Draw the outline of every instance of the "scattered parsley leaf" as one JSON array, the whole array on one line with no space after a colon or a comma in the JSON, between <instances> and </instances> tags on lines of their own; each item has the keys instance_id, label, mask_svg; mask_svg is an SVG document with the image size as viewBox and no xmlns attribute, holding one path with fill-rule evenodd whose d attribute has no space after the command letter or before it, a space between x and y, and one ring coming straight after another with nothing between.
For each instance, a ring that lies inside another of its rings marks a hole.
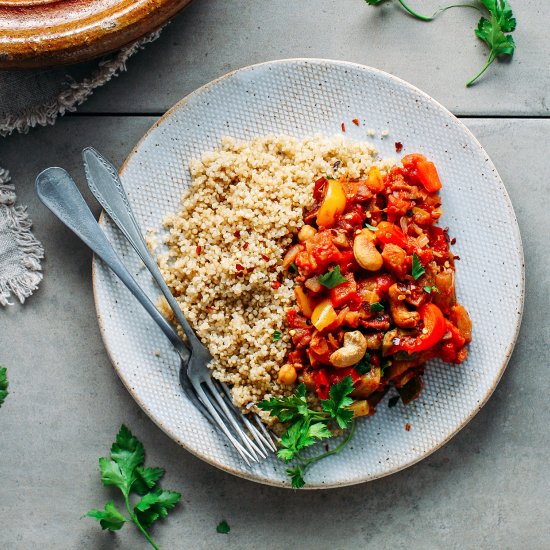
<instances>
[{"instance_id":1,"label":"scattered parsley leaf","mask_svg":"<svg viewBox=\"0 0 550 550\"><path fill-rule=\"evenodd\" d=\"M105 505L105 510L91 509L85 516L94 518L99 520L102 529L113 531L119 530L128 519L118 511L113 501L108 501Z\"/></svg>"},{"instance_id":2,"label":"scattered parsley leaf","mask_svg":"<svg viewBox=\"0 0 550 550\"><path fill-rule=\"evenodd\" d=\"M413 253L412 260L412 275L415 280L418 280L425 272L425 270L421 263L419 258L416 253Z\"/></svg>"},{"instance_id":3,"label":"scattered parsley leaf","mask_svg":"<svg viewBox=\"0 0 550 550\"><path fill-rule=\"evenodd\" d=\"M347 281L347 279L341 274L340 270L340 266L336 266L336 267L324 274L317 277L318 281L324 286L329 289L335 288L337 286Z\"/></svg>"},{"instance_id":4,"label":"scattered parsley leaf","mask_svg":"<svg viewBox=\"0 0 550 550\"><path fill-rule=\"evenodd\" d=\"M224 534L228 534L230 531L230 527L226 520L222 520L217 526L216 529L217 533Z\"/></svg>"},{"instance_id":5,"label":"scattered parsley leaf","mask_svg":"<svg viewBox=\"0 0 550 550\"><path fill-rule=\"evenodd\" d=\"M372 367L370 363L370 354L367 352L365 355L354 367L356 371L359 375L363 375L370 371Z\"/></svg>"},{"instance_id":6,"label":"scattered parsley leaf","mask_svg":"<svg viewBox=\"0 0 550 550\"><path fill-rule=\"evenodd\" d=\"M388 401L388 407L391 408L395 407L397 404L400 398L399 396L392 396Z\"/></svg>"},{"instance_id":7,"label":"scattered parsley leaf","mask_svg":"<svg viewBox=\"0 0 550 550\"><path fill-rule=\"evenodd\" d=\"M300 384L292 396L272 398L258 402L257 406L262 410L269 411L271 416L276 417L282 422L287 422L291 424L281 438L280 447L277 453L278 458L287 463L295 459L299 462L286 470L291 480L293 488L301 488L305 485L304 477L305 471L315 462L332 454L340 452L352 438L354 431L353 412L347 408L353 401L349 396L353 389L353 382L351 376L347 377L332 386L329 393L330 399L321 401L322 411L309 409L306 397L306 388L304 384ZM335 448L322 454L305 459L301 454L302 450L324 439L333 437L329 425L333 420L342 428L351 427L343 441Z\"/></svg>"},{"instance_id":8,"label":"scattered parsley leaf","mask_svg":"<svg viewBox=\"0 0 550 550\"><path fill-rule=\"evenodd\" d=\"M379 302L375 302L375 303L370 304L370 311L373 312L382 312L386 309L385 308L383 304Z\"/></svg>"},{"instance_id":9,"label":"scattered parsley leaf","mask_svg":"<svg viewBox=\"0 0 550 550\"><path fill-rule=\"evenodd\" d=\"M92 509L85 515L99 520L102 529L119 530L125 522L133 522L138 528L154 549L159 550L146 531L154 521L167 517L168 513L179 501L181 497L180 493L160 489L157 484L166 471L161 468L144 467L145 452L143 446L124 424L122 425L111 448L110 458L103 457L99 459L99 466L103 485L117 487L122 492L126 509L130 517L128 518L119 512L113 501L107 502L104 510ZM142 497L136 506L132 509L129 498L131 493L136 493Z\"/></svg>"},{"instance_id":10,"label":"scattered parsley leaf","mask_svg":"<svg viewBox=\"0 0 550 550\"><path fill-rule=\"evenodd\" d=\"M289 271L293 272L294 273L298 273L298 268L295 262L291 262L289 266Z\"/></svg>"},{"instance_id":11,"label":"scattered parsley leaf","mask_svg":"<svg viewBox=\"0 0 550 550\"><path fill-rule=\"evenodd\" d=\"M275 342L279 341L281 336L281 332L277 330L275 330L273 334L273 342Z\"/></svg>"},{"instance_id":12,"label":"scattered parsley leaf","mask_svg":"<svg viewBox=\"0 0 550 550\"><path fill-rule=\"evenodd\" d=\"M370 230L375 232L378 231L378 227L373 226L365 222L364 227L369 229Z\"/></svg>"},{"instance_id":13,"label":"scattered parsley leaf","mask_svg":"<svg viewBox=\"0 0 550 550\"><path fill-rule=\"evenodd\" d=\"M3 367L0 367L0 406L2 405L4 401L8 394L8 387L9 385L7 377L7 369Z\"/></svg>"}]
</instances>

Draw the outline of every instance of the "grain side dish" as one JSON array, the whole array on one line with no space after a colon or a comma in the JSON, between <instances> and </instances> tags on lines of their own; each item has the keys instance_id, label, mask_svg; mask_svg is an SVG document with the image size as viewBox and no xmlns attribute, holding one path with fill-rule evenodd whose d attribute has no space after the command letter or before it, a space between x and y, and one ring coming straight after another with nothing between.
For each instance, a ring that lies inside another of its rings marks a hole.
<instances>
[{"instance_id":1,"label":"grain side dish","mask_svg":"<svg viewBox=\"0 0 550 550\"><path fill-rule=\"evenodd\" d=\"M321 400L327 399L330 387L351 376L354 386L352 408L356 416L373 414L376 404L391 387L395 387L405 404L419 395L425 361L434 357L459 364L466 358L471 326L466 310L456 302L454 287L454 257L450 250L446 231L434 225L442 213L438 191L441 186L435 166L421 155L404 156L399 167L394 159L380 159L371 145L339 137L315 137L302 140L286 136L266 136L247 142L224 138L221 148L189 163L193 183L183 196L181 211L165 219L167 251L158 258L162 273L194 329L213 355L213 376L231 385L234 402L242 409L263 399L291 395L299 381ZM171 318L169 306L161 304L166 317ZM258 410L266 421L270 415Z\"/></svg>"}]
</instances>

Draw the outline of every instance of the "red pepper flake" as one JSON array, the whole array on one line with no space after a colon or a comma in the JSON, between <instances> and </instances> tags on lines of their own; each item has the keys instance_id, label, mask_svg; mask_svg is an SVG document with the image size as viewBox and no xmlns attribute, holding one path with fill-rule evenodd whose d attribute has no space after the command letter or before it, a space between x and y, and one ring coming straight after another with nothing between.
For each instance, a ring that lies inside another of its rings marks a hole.
<instances>
[{"instance_id":1,"label":"red pepper flake","mask_svg":"<svg viewBox=\"0 0 550 550\"><path fill-rule=\"evenodd\" d=\"M247 242L246 241L243 245L243 250L245 250L249 247L249 243Z\"/></svg>"},{"instance_id":2,"label":"red pepper flake","mask_svg":"<svg viewBox=\"0 0 550 550\"><path fill-rule=\"evenodd\" d=\"M241 271L245 270L245 267L244 266L240 264L236 264L236 269L237 271Z\"/></svg>"},{"instance_id":3,"label":"red pepper flake","mask_svg":"<svg viewBox=\"0 0 550 550\"><path fill-rule=\"evenodd\" d=\"M359 126L360 122L359 123L359 119L355 118L353 119L352 120L353 124L356 124L354 125Z\"/></svg>"},{"instance_id":4,"label":"red pepper flake","mask_svg":"<svg viewBox=\"0 0 550 550\"><path fill-rule=\"evenodd\" d=\"M395 142L395 149L397 153L399 153L401 152L403 148L403 144L400 142Z\"/></svg>"},{"instance_id":5,"label":"red pepper flake","mask_svg":"<svg viewBox=\"0 0 550 550\"><path fill-rule=\"evenodd\" d=\"M196 254L199 255L201 254L202 250L202 246L197 246L196 249Z\"/></svg>"},{"instance_id":6,"label":"red pepper flake","mask_svg":"<svg viewBox=\"0 0 550 550\"><path fill-rule=\"evenodd\" d=\"M211 313L212 312L214 311L213 307L209 306L206 306L206 310Z\"/></svg>"},{"instance_id":7,"label":"red pepper flake","mask_svg":"<svg viewBox=\"0 0 550 550\"><path fill-rule=\"evenodd\" d=\"M237 238L240 238L240 230L238 230L234 232L234 236Z\"/></svg>"},{"instance_id":8,"label":"red pepper flake","mask_svg":"<svg viewBox=\"0 0 550 550\"><path fill-rule=\"evenodd\" d=\"M276 290L281 287L281 282L277 281L276 281L271 284L271 287Z\"/></svg>"},{"instance_id":9,"label":"red pepper flake","mask_svg":"<svg viewBox=\"0 0 550 550\"><path fill-rule=\"evenodd\" d=\"M262 254L261 256L264 261L268 262L271 259L267 256Z\"/></svg>"},{"instance_id":10,"label":"red pepper flake","mask_svg":"<svg viewBox=\"0 0 550 550\"><path fill-rule=\"evenodd\" d=\"M344 122L342 122L341 125L342 132L346 132L346 130Z\"/></svg>"},{"instance_id":11,"label":"red pepper flake","mask_svg":"<svg viewBox=\"0 0 550 550\"><path fill-rule=\"evenodd\" d=\"M456 255L452 258L455 260L460 260L460 257Z\"/></svg>"},{"instance_id":12,"label":"red pepper flake","mask_svg":"<svg viewBox=\"0 0 550 550\"><path fill-rule=\"evenodd\" d=\"M410 431L411 427L409 423L408 422L405 426L406 431Z\"/></svg>"},{"instance_id":13,"label":"red pepper flake","mask_svg":"<svg viewBox=\"0 0 550 550\"><path fill-rule=\"evenodd\" d=\"M452 238L452 239L450 243L452 245L456 244L457 239L456 238Z\"/></svg>"}]
</instances>

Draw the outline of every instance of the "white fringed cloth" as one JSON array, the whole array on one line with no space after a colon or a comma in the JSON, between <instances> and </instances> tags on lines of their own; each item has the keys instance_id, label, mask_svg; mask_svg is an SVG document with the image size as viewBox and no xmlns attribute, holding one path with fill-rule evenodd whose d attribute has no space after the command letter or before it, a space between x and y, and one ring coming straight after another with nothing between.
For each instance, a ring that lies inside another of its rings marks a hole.
<instances>
[{"instance_id":1,"label":"white fringed cloth","mask_svg":"<svg viewBox=\"0 0 550 550\"><path fill-rule=\"evenodd\" d=\"M0 136L6 138L13 132L26 133L33 127L54 124L57 117L76 110L92 94L94 89L103 85L126 68L126 60L158 37L162 30L158 30L110 55L98 60L60 69L29 71L0 71ZM13 295L22 303L37 289L42 277L40 260L44 257L44 250L31 231L32 222L28 217L24 206L16 205L15 187L11 184L9 172L0 166L0 306L8 306Z\"/></svg>"}]
</instances>

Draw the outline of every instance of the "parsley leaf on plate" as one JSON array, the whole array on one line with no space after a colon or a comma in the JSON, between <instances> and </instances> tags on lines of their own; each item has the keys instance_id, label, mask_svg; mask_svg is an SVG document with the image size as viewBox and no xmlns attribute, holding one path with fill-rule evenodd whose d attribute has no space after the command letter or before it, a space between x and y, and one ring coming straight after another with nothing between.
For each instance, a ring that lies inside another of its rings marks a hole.
<instances>
[{"instance_id":1,"label":"parsley leaf on plate","mask_svg":"<svg viewBox=\"0 0 550 550\"><path fill-rule=\"evenodd\" d=\"M321 401L322 410L315 410L309 407L306 396L306 388L304 384L299 385L292 396L272 398L257 403L258 408L270 412L271 417L276 417L282 422L290 424L280 441L281 448L277 452L278 458L287 463L295 459L299 462L286 470L291 479L293 488L301 488L305 485L304 477L306 470L315 462L332 454L340 452L350 440L354 432L353 411L347 409L353 400L348 396L353 390L353 382L351 376L347 376L340 382L333 385L329 392L329 399ZM324 439L330 438L333 434L328 424L334 421L342 428L352 427L344 440L333 450L308 458L302 456L301 451Z\"/></svg>"},{"instance_id":2,"label":"parsley leaf on plate","mask_svg":"<svg viewBox=\"0 0 550 550\"><path fill-rule=\"evenodd\" d=\"M282 333L280 331L276 330L273 333L273 342L275 342L279 341Z\"/></svg>"},{"instance_id":3,"label":"parsley leaf on plate","mask_svg":"<svg viewBox=\"0 0 550 550\"><path fill-rule=\"evenodd\" d=\"M8 394L8 387L9 385L7 377L7 369L3 367L0 367L0 406L2 405L4 401Z\"/></svg>"},{"instance_id":4,"label":"parsley leaf on plate","mask_svg":"<svg viewBox=\"0 0 550 550\"><path fill-rule=\"evenodd\" d=\"M216 527L216 531L221 534L228 534L230 531L230 527L226 520L222 520Z\"/></svg>"},{"instance_id":5,"label":"parsley leaf on plate","mask_svg":"<svg viewBox=\"0 0 550 550\"><path fill-rule=\"evenodd\" d=\"M425 272L425 270L419 258L416 253L413 253L412 260L412 275L415 280L418 280Z\"/></svg>"},{"instance_id":6,"label":"parsley leaf on plate","mask_svg":"<svg viewBox=\"0 0 550 550\"><path fill-rule=\"evenodd\" d=\"M370 230L375 232L378 231L378 227L373 226L365 222L364 227L369 229Z\"/></svg>"},{"instance_id":7,"label":"parsley leaf on plate","mask_svg":"<svg viewBox=\"0 0 550 550\"><path fill-rule=\"evenodd\" d=\"M324 274L317 277L318 281L324 286L329 289L335 288L337 286L347 281L347 279L341 274L340 270L340 266L336 266L336 267Z\"/></svg>"},{"instance_id":8,"label":"parsley leaf on plate","mask_svg":"<svg viewBox=\"0 0 550 550\"><path fill-rule=\"evenodd\" d=\"M153 548L158 549L146 530L157 520L167 517L168 513L180 500L181 494L176 492L163 490L156 485L165 473L164 468L144 467L145 451L143 446L124 424L122 425L111 448L110 458L103 457L99 459L101 478L104 485L117 487L122 493L129 518L120 513L112 500L107 502L104 510L92 509L85 515L98 520L102 528L113 531L121 528L125 522L133 522L138 528ZM130 493L135 493L142 497L132 510L130 502Z\"/></svg>"},{"instance_id":9,"label":"parsley leaf on plate","mask_svg":"<svg viewBox=\"0 0 550 550\"><path fill-rule=\"evenodd\" d=\"M384 305L380 302L375 302L371 304L370 305L370 311L373 312L383 312L385 309Z\"/></svg>"},{"instance_id":10,"label":"parsley leaf on plate","mask_svg":"<svg viewBox=\"0 0 550 550\"><path fill-rule=\"evenodd\" d=\"M372 367L370 363L370 354L367 352L365 355L354 367L356 371L359 375L363 375L370 371Z\"/></svg>"}]
</instances>

